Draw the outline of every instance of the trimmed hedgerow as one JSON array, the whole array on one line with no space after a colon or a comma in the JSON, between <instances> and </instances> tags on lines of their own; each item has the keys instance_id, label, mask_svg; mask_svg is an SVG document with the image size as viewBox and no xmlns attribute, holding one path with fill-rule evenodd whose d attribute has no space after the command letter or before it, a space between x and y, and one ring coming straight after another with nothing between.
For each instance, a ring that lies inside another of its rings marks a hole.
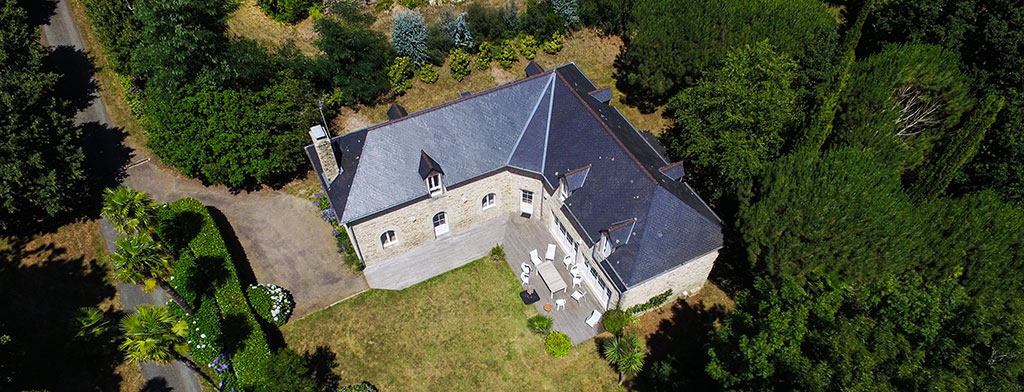
<instances>
[{"instance_id":1,"label":"trimmed hedgerow","mask_svg":"<svg viewBox=\"0 0 1024 392\"><path fill-rule=\"evenodd\" d=\"M284 325L291 316L294 305L294 300L290 293L286 290L278 286L270 284L250 285L247 292L251 304L257 315L265 320L278 326Z\"/></svg>"},{"instance_id":2,"label":"trimmed hedgerow","mask_svg":"<svg viewBox=\"0 0 1024 392\"><path fill-rule=\"evenodd\" d=\"M219 357L223 350L220 312L215 301L203 301L193 316L184 318L189 327L187 342L189 349L189 355L196 361L204 363L211 363Z\"/></svg>"},{"instance_id":3,"label":"trimmed hedgerow","mask_svg":"<svg viewBox=\"0 0 1024 392\"><path fill-rule=\"evenodd\" d=\"M200 309L212 300L216 303L222 317L221 334L227 357L231 360L240 387L247 388L261 384L265 378L263 363L271 358L271 352L264 333L251 309L240 283L236 269L221 235L205 206L195 198L184 198L162 208L160 213L161 223L157 232L164 243L168 245L178 258L172 284L186 300L197 301Z\"/></svg>"}]
</instances>

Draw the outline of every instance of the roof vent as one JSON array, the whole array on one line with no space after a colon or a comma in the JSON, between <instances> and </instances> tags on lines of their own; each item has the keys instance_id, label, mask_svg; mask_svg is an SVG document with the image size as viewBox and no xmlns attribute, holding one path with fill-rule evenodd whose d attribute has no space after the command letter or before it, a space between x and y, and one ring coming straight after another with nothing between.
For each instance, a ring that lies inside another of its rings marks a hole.
<instances>
[{"instance_id":1,"label":"roof vent","mask_svg":"<svg viewBox=\"0 0 1024 392\"><path fill-rule=\"evenodd\" d=\"M525 73L527 77L539 74L545 71L539 64L538 65L535 61L531 60L528 64L525 69Z\"/></svg>"},{"instance_id":2,"label":"roof vent","mask_svg":"<svg viewBox=\"0 0 1024 392\"><path fill-rule=\"evenodd\" d=\"M393 103L388 110L387 113L389 120L395 120L404 117L408 115L408 113L405 108L400 105L396 103Z\"/></svg>"},{"instance_id":3,"label":"roof vent","mask_svg":"<svg viewBox=\"0 0 1024 392\"><path fill-rule=\"evenodd\" d=\"M590 92L589 95L597 100L602 103L607 104L610 102L613 97L612 90L611 92L610 86L607 86Z\"/></svg>"},{"instance_id":4,"label":"roof vent","mask_svg":"<svg viewBox=\"0 0 1024 392\"><path fill-rule=\"evenodd\" d=\"M316 125L310 128L309 134L313 142L321 168L321 174L328 188L339 175L342 169L338 166L338 161L334 153L334 149L325 129L320 125Z\"/></svg>"},{"instance_id":5,"label":"roof vent","mask_svg":"<svg viewBox=\"0 0 1024 392\"><path fill-rule=\"evenodd\" d=\"M660 168L659 171L673 181L678 181L686 175L685 170L683 166L683 162L679 161L666 166Z\"/></svg>"}]
</instances>

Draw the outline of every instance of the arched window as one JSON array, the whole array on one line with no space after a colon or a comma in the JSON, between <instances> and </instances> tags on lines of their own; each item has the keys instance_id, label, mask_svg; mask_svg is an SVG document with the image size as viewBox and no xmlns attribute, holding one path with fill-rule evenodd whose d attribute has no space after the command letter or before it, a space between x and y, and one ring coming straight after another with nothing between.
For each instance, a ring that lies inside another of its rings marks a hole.
<instances>
[{"instance_id":1,"label":"arched window","mask_svg":"<svg viewBox=\"0 0 1024 392\"><path fill-rule=\"evenodd\" d=\"M382 234L380 238L382 247L386 248L397 243L398 241L394 230L389 230Z\"/></svg>"},{"instance_id":2,"label":"arched window","mask_svg":"<svg viewBox=\"0 0 1024 392\"><path fill-rule=\"evenodd\" d=\"M448 224L446 214L445 212L440 212L433 216L432 220L436 236L439 236L448 232Z\"/></svg>"},{"instance_id":3,"label":"arched window","mask_svg":"<svg viewBox=\"0 0 1024 392\"><path fill-rule=\"evenodd\" d=\"M485 195L482 200L481 207L482 209L486 209L495 205L495 195L494 193L490 193L486 195Z\"/></svg>"}]
</instances>

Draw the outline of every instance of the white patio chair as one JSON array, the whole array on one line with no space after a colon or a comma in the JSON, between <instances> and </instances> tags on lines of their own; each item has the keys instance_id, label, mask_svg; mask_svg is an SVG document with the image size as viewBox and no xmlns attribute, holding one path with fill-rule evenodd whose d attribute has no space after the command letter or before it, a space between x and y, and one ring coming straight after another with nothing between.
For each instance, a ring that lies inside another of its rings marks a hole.
<instances>
[{"instance_id":1,"label":"white patio chair","mask_svg":"<svg viewBox=\"0 0 1024 392\"><path fill-rule=\"evenodd\" d=\"M572 298L576 301L579 306L580 302L585 295L585 291L579 290L575 290L571 295Z\"/></svg>"},{"instance_id":2,"label":"white patio chair","mask_svg":"<svg viewBox=\"0 0 1024 392\"><path fill-rule=\"evenodd\" d=\"M594 310L589 317L585 320L586 324L593 328L596 328L596 325L600 322L602 314L596 310Z\"/></svg>"},{"instance_id":3,"label":"white patio chair","mask_svg":"<svg viewBox=\"0 0 1024 392\"><path fill-rule=\"evenodd\" d=\"M532 267L528 264L524 262L524 263L521 264L521 270L522 272L527 273L532 272Z\"/></svg>"},{"instance_id":4,"label":"white patio chair","mask_svg":"<svg viewBox=\"0 0 1024 392\"><path fill-rule=\"evenodd\" d=\"M582 277L582 273L581 268L578 264L573 264L569 269L569 271L574 278L577 277Z\"/></svg>"},{"instance_id":5,"label":"white patio chair","mask_svg":"<svg viewBox=\"0 0 1024 392\"><path fill-rule=\"evenodd\" d=\"M573 276L573 282L572 280L573 287L574 289L582 284L582 277L580 276Z\"/></svg>"},{"instance_id":6,"label":"white patio chair","mask_svg":"<svg viewBox=\"0 0 1024 392\"><path fill-rule=\"evenodd\" d=\"M549 244L546 251L545 256L546 261L553 261L555 257L556 248L555 244Z\"/></svg>"},{"instance_id":7,"label":"white patio chair","mask_svg":"<svg viewBox=\"0 0 1024 392\"><path fill-rule=\"evenodd\" d=\"M525 272L525 271L521 273L520 277L523 285L528 285L530 281L530 272Z\"/></svg>"},{"instance_id":8,"label":"white patio chair","mask_svg":"<svg viewBox=\"0 0 1024 392\"><path fill-rule=\"evenodd\" d=\"M566 301L565 299L557 299L555 302L556 307L555 310L563 310L565 309Z\"/></svg>"},{"instance_id":9,"label":"white patio chair","mask_svg":"<svg viewBox=\"0 0 1024 392\"><path fill-rule=\"evenodd\" d=\"M575 261L575 256L570 254L565 256L562 261L564 265L568 270Z\"/></svg>"},{"instance_id":10,"label":"white patio chair","mask_svg":"<svg viewBox=\"0 0 1024 392\"><path fill-rule=\"evenodd\" d=\"M544 261L539 258L537 249L535 249L530 252L531 261L535 266L540 264Z\"/></svg>"}]
</instances>

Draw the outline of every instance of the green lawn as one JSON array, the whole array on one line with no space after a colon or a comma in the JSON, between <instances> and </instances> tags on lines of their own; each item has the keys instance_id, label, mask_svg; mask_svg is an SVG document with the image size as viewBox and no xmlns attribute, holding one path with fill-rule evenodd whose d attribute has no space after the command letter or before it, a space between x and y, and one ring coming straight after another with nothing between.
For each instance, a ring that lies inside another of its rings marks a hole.
<instances>
[{"instance_id":1,"label":"green lawn","mask_svg":"<svg viewBox=\"0 0 1024 392\"><path fill-rule=\"evenodd\" d=\"M482 259L402 291L371 290L300 320L294 321L282 328L288 346L300 352L313 351L320 346L328 346L337 356L336 372L341 376L341 386L366 379L384 391L477 391L506 390L595 391L616 389L617 375L598 354L593 340L584 343L565 358L551 358L544 350L542 337L526 330L526 319L538 313L533 306L523 305L518 296L521 288L506 264Z\"/></svg>"}]
</instances>

